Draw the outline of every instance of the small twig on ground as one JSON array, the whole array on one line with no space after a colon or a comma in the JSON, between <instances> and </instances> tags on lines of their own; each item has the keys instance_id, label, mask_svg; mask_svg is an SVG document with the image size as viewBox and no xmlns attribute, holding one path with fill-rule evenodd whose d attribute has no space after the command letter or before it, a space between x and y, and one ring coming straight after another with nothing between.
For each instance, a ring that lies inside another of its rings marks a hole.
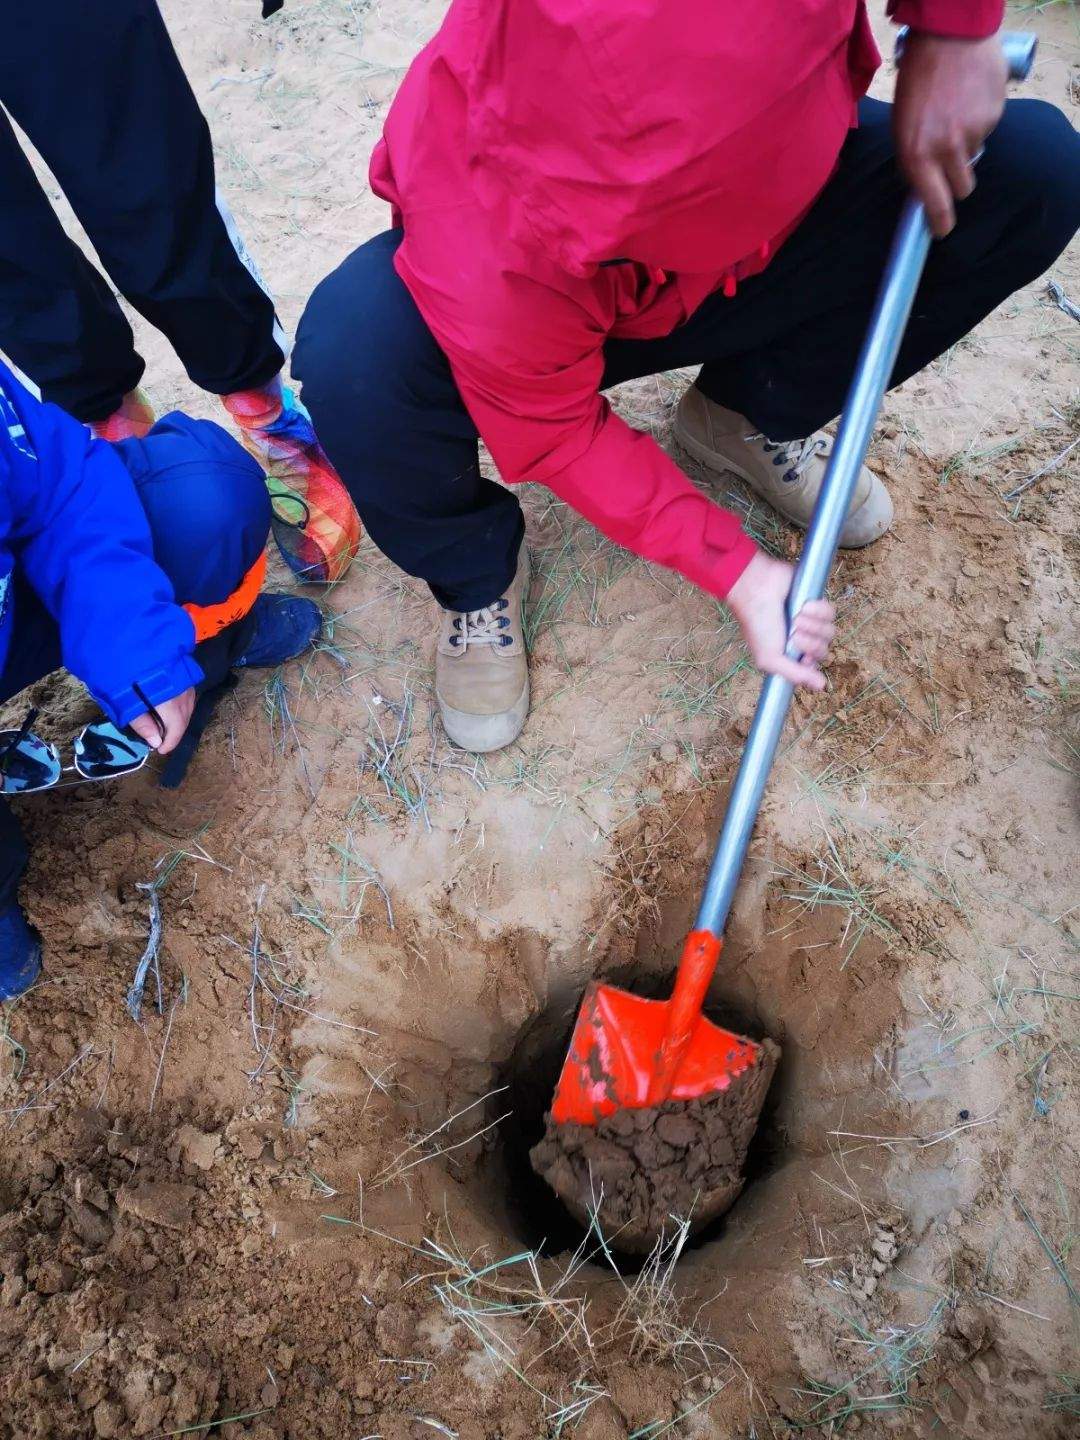
<instances>
[{"instance_id":1,"label":"small twig on ground","mask_svg":"<svg viewBox=\"0 0 1080 1440\"><path fill-rule=\"evenodd\" d=\"M265 1406L258 1409L242 1412L164 1432L159 1432L147 1438L150 1440L176 1440L176 1437L204 1434L210 1431L254 1418L268 1412L273 1407Z\"/></svg>"},{"instance_id":2,"label":"small twig on ground","mask_svg":"<svg viewBox=\"0 0 1080 1440\"><path fill-rule=\"evenodd\" d=\"M150 928L146 946L136 968L132 983L127 993L125 1003L128 1013L135 1022L139 1022L147 974L152 972L155 980L157 1009L159 1014L163 1012L162 986L158 961L162 932L161 908L159 898L159 882L138 882L136 888L148 894L150 909Z\"/></svg>"},{"instance_id":3,"label":"small twig on ground","mask_svg":"<svg viewBox=\"0 0 1080 1440\"><path fill-rule=\"evenodd\" d=\"M152 882L158 891L163 891L180 864L184 860L199 861L232 874L231 868L214 859L200 842L200 838L210 829L211 822L207 821L199 829L189 843L190 848L180 847L164 855L155 863L156 879Z\"/></svg>"},{"instance_id":4,"label":"small twig on ground","mask_svg":"<svg viewBox=\"0 0 1080 1440\"><path fill-rule=\"evenodd\" d=\"M315 1011L306 1006L295 1004L281 997L280 1003L284 1008L326 1025L354 1033L374 1036L379 1033L369 1027L357 1025Z\"/></svg>"},{"instance_id":5,"label":"small twig on ground","mask_svg":"<svg viewBox=\"0 0 1080 1440\"><path fill-rule=\"evenodd\" d=\"M305 783L310 795L313 800L316 793L307 763L306 754L289 701L287 688L280 671L277 671L267 684L264 692L270 720L272 742L275 715L279 715L282 719L280 740L276 744L280 752L284 753L286 734L291 733L298 753Z\"/></svg>"},{"instance_id":6,"label":"small twig on ground","mask_svg":"<svg viewBox=\"0 0 1080 1440\"><path fill-rule=\"evenodd\" d=\"M94 1110L100 1110L104 1104L115 1061L116 1042L114 1038L110 1044L105 1070L105 1074L98 1097L93 1106Z\"/></svg>"},{"instance_id":7,"label":"small twig on ground","mask_svg":"<svg viewBox=\"0 0 1080 1440\"><path fill-rule=\"evenodd\" d=\"M359 1034L375 1034L369 1028L355 1025L317 1012L302 1002L308 997L302 981L288 978L270 951L263 948L259 913L266 887L260 889L256 899L252 941L245 947L228 935L220 938L247 956L250 964L250 978L247 988L246 1007L257 1063L247 1074L252 1083L259 1080L272 1066L290 1097L285 1124L294 1124L304 1082L272 1053L278 1034L280 1012L284 1010L301 1014L320 1023ZM263 996L268 997L270 1009L266 1016Z\"/></svg>"},{"instance_id":8,"label":"small twig on ground","mask_svg":"<svg viewBox=\"0 0 1080 1440\"><path fill-rule=\"evenodd\" d=\"M323 1198L334 1198L339 1192L313 1170L309 1168L307 1172L318 1195Z\"/></svg>"},{"instance_id":9,"label":"small twig on ground","mask_svg":"<svg viewBox=\"0 0 1080 1440\"><path fill-rule=\"evenodd\" d=\"M341 857L343 862L340 886L343 916L353 924L358 920L369 883L374 886L382 896L386 909L389 928L395 929L394 913L390 896L378 872L365 858L357 854L353 848L353 831L347 828L344 846L331 841L331 848ZM351 914L345 913L348 902L348 893L347 867L351 863L366 877L359 898L353 906Z\"/></svg>"},{"instance_id":10,"label":"small twig on ground","mask_svg":"<svg viewBox=\"0 0 1080 1440\"><path fill-rule=\"evenodd\" d=\"M414 1413L413 1417L416 1423L421 1424L449 1437L453 1440L457 1440L459 1432L434 1417Z\"/></svg>"},{"instance_id":11,"label":"small twig on ground","mask_svg":"<svg viewBox=\"0 0 1080 1440\"><path fill-rule=\"evenodd\" d=\"M499 1124L507 1115L501 1116L465 1139L445 1148L438 1146L406 1164L401 1163L413 1152L426 1146L437 1136L454 1124L460 1118L496 1095L505 1092L508 1086L501 1086L481 1096L450 1116L430 1132L421 1136L407 1146L381 1171L372 1180L372 1185L385 1185L391 1183L415 1166L448 1153L468 1143Z\"/></svg>"},{"instance_id":12,"label":"small twig on ground","mask_svg":"<svg viewBox=\"0 0 1080 1440\"><path fill-rule=\"evenodd\" d=\"M248 991L248 1007L254 1047L259 1058L256 1067L248 1073L249 1079L255 1081L261 1076L270 1060L272 1044L276 1034L277 1016L282 1002L279 994L265 982L260 973L261 945L261 932L257 906L252 941L249 951L251 959L251 978ZM273 1002L269 1021L261 1021L259 1017L258 997L260 989L265 990ZM259 903L262 897L260 892Z\"/></svg>"},{"instance_id":13,"label":"small twig on ground","mask_svg":"<svg viewBox=\"0 0 1080 1440\"><path fill-rule=\"evenodd\" d=\"M1009 500L1015 499L1035 484L1046 475L1057 469L1068 455L1080 444L1080 437L1074 440L1049 462L1020 484L1004 494L1002 499Z\"/></svg>"},{"instance_id":14,"label":"small twig on ground","mask_svg":"<svg viewBox=\"0 0 1080 1440\"><path fill-rule=\"evenodd\" d=\"M1010 1309L1045 1322L1050 1322L1051 1318L1011 1302L984 1289L977 1287L975 1292L986 1299Z\"/></svg>"},{"instance_id":15,"label":"small twig on ground","mask_svg":"<svg viewBox=\"0 0 1080 1440\"><path fill-rule=\"evenodd\" d=\"M1072 1304L1080 1309L1080 1297L1066 1269L1061 1257L1054 1249L1046 1238L1020 1196L1014 1192L1013 1198L1063 1283Z\"/></svg>"},{"instance_id":16,"label":"small twig on ground","mask_svg":"<svg viewBox=\"0 0 1080 1440\"><path fill-rule=\"evenodd\" d=\"M919 1149L930 1148L949 1139L962 1132L990 1123L997 1116L995 1111L986 1116L960 1123L946 1130L928 1135L908 1134L899 1134L891 1136L830 1130L827 1134L843 1139L851 1139L890 1146L894 1144L909 1143L915 1144Z\"/></svg>"},{"instance_id":17,"label":"small twig on ground","mask_svg":"<svg viewBox=\"0 0 1080 1440\"><path fill-rule=\"evenodd\" d=\"M432 829L427 803L427 786L422 780L415 765L403 758L411 737L414 700L405 678L402 702L394 703L377 692L367 706L378 738L370 733L365 744L369 754L367 762L384 785L388 797L399 799L412 819L421 818L428 832ZM387 738L378 712L383 709L398 722L392 741Z\"/></svg>"},{"instance_id":18,"label":"small twig on ground","mask_svg":"<svg viewBox=\"0 0 1080 1440\"><path fill-rule=\"evenodd\" d=\"M149 1101L148 1113L152 1114L163 1075L165 1056L169 1041L176 1011L180 1003L180 999L175 999L170 1006L155 1078Z\"/></svg>"},{"instance_id":19,"label":"small twig on ground","mask_svg":"<svg viewBox=\"0 0 1080 1440\"><path fill-rule=\"evenodd\" d=\"M105 1346L108 1342L108 1337L106 1337L88 1351L76 1362L72 1365L68 1371L69 1377L74 1374Z\"/></svg>"},{"instance_id":20,"label":"small twig on ground","mask_svg":"<svg viewBox=\"0 0 1080 1440\"><path fill-rule=\"evenodd\" d=\"M273 75L273 68L267 67L255 71L234 75L222 74L215 78L208 87L211 92L224 85L233 84L259 84Z\"/></svg>"},{"instance_id":21,"label":"small twig on ground","mask_svg":"<svg viewBox=\"0 0 1080 1440\"><path fill-rule=\"evenodd\" d=\"M17 1082L22 1073L27 1057L26 1049L11 1033L10 1026L12 1006L7 1004L0 1013L0 1047L6 1046L12 1057L12 1069L10 1075L4 1077L3 1084Z\"/></svg>"},{"instance_id":22,"label":"small twig on ground","mask_svg":"<svg viewBox=\"0 0 1080 1440\"><path fill-rule=\"evenodd\" d=\"M1051 279L1047 281L1045 292L1055 306L1071 318L1080 323L1080 308L1066 294L1060 284Z\"/></svg>"},{"instance_id":23,"label":"small twig on ground","mask_svg":"<svg viewBox=\"0 0 1080 1440\"><path fill-rule=\"evenodd\" d=\"M3 1111L11 1116L8 1125L8 1129L24 1114L30 1110L39 1108L38 1103L49 1091L94 1052L95 1048L91 1042L87 1042L71 1062L39 1091L21 1106Z\"/></svg>"}]
</instances>

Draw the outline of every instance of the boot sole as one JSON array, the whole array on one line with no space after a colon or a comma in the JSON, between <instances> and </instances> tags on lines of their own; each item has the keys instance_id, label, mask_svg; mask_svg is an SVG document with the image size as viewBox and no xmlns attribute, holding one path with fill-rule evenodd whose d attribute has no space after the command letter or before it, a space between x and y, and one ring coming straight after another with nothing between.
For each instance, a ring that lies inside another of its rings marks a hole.
<instances>
[{"instance_id":1,"label":"boot sole","mask_svg":"<svg viewBox=\"0 0 1080 1440\"><path fill-rule=\"evenodd\" d=\"M439 700L439 708L444 728L451 741L462 749L476 753L487 753L501 749L512 743L520 734L529 710L530 698L530 686L527 676L524 688L518 699L510 709L490 715L481 715L460 711Z\"/></svg>"},{"instance_id":2,"label":"boot sole","mask_svg":"<svg viewBox=\"0 0 1080 1440\"><path fill-rule=\"evenodd\" d=\"M721 457L707 446L686 432L676 417L673 423L673 432L678 444L692 456L715 474L732 473L743 479L756 496L786 520L800 529L805 530L808 523L790 515L779 506L758 491L750 474L736 464ZM884 524L878 525L865 538L853 539L844 537L843 532L839 541L840 548L851 549L863 548L873 543L891 527L892 509L890 503L888 516ZM855 525L859 517L874 498L871 494L859 509L847 516L845 528Z\"/></svg>"}]
</instances>

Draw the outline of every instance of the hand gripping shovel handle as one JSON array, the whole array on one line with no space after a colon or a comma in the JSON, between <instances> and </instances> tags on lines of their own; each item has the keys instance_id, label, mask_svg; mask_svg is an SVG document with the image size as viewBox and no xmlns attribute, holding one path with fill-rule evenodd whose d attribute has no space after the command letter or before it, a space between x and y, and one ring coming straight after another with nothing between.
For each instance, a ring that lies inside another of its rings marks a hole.
<instances>
[{"instance_id":1,"label":"hand gripping shovel handle","mask_svg":"<svg viewBox=\"0 0 1080 1440\"><path fill-rule=\"evenodd\" d=\"M822 597L858 478L891 375L932 239L921 203L912 197L906 202L888 258L869 327L845 401L836 439L787 601L788 627L806 602ZM721 939L793 693L792 683L776 675L765 678L733 788L695 924L685 944L670 1005L668 1030L659 1054L649 1095L651 1105L667 1098L691 1038L720 953ZM1007 32L1002 38L1011 78L1023 78L1030 70L1036 47L1035 36ZM787 655L798 660L798 652L788 643ZM896 42L900 53L904 34Z\"/></svg>"}]
</instances>

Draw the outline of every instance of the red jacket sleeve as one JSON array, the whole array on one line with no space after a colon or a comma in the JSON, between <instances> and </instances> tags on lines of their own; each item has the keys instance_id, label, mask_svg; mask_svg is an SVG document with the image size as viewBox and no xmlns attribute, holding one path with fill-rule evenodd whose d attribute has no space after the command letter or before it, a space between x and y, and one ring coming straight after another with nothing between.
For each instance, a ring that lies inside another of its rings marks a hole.
<instances>
[{"instance_id":1,"label":"red jacket sleeve","mask_svg":"<svg viewBox=\"0 0 1080 1440\"><path fill-rule=\"evenodd\" d=\"M598 395L594 395L595 417L591 442L580 458L543 483L613 540L638 554L676 570L713 596L724 598L758 550L743 529L737 517L700 493L651 437L625 424Z\"/></svg>"},{"instance_id":2,"label":"red jacket sleeve","mask_svg":"<svg viewBox=\"0 0 1080 1440\"><path fill-rule=\"evenodd\" d=\"M966 38L983 38L994 34L1001 26L1004 14L1004 0L889 0L888 13L896 23L910 26L914 30L945 37Z\"/></svg>"},{"instance_id":3,"label":"red jacket sleeve","mask_svg":"<svg viewBox=\"0 0 1080 1440\"><path fill-rule=\"evenodd\" d=\"M602 378L605 317L588 313L573 296L522 275L481 273L474 286L459 272L454 292L422 279L410 263L408 239L398 253L398 264L418 306L446 354L466 406L506 483L537 482L544 484L618 544L677 571L714 596L724 598L757 550L736 517L703 495L651 437L626 425L597 391Z\"/></svg>"}]
</instances>

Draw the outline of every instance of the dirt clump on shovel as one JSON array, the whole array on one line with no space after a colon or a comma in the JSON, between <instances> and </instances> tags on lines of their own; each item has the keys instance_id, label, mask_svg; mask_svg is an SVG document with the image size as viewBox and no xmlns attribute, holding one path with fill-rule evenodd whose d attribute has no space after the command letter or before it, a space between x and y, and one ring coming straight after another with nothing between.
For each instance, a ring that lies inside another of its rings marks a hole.
<instances>
[{"instance_id":1,"label":"dirt clump on shovel","mask_svg":"<svg viewBox=\"0 0 1080 1440\"><path fill-rule=\"evenodd\" d=\"M669 1101L656 1108L621 1109L592 1126L573 1123L556 1124L548 1114L544 1136L529 1153L534 1170L545 1180L571 1214L586 1226L594 1213L604 1235L614 1248L631 1253L647 1253L675 1220L689 1220L692 1232L700 1229L729 1209L742 1189L745 1159L781 1052L775 1042L763 1040L758 1062L714 1095L689 1101Z\"/></svg>"}]
</instances>

